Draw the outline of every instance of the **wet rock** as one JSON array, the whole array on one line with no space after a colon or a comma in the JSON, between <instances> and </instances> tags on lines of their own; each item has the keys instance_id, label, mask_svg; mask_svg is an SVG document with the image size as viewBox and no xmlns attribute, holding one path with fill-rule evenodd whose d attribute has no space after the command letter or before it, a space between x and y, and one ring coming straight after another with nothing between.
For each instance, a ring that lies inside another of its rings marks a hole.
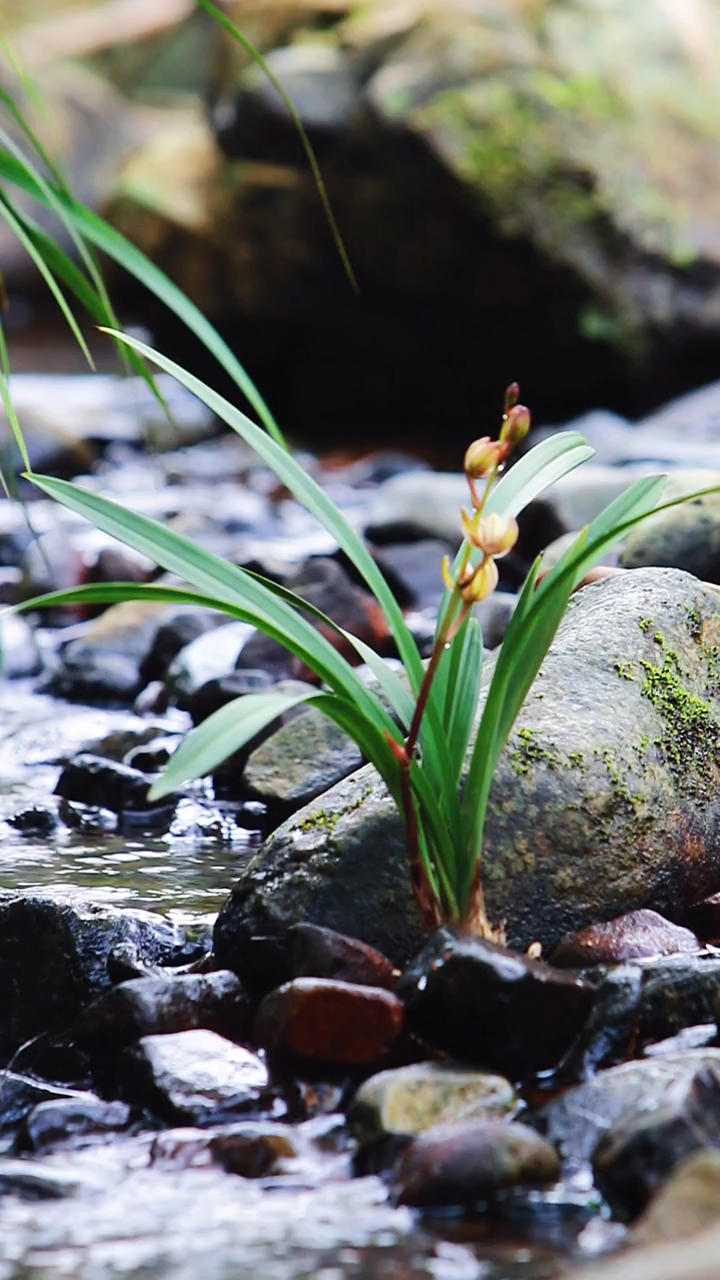
<instances>
[{"instance_id":1,"label":"wet rock","mask_svg":"<svg viewBox=\"0 0 720 1280\"><path fill-rule=\"evenodd\" d=\"M255 1021L254 1039L268 1050L280 1050L317 1061L353 1065L373 1064L381 1061L398 1038L403 1028L403 1006L396 996L383 989L319 978L298 978L270 993L262 1002Z\"/></svg>"},{"instance_id":2,"label":"wet rock","mask_svg":"<svg viewBox=\"0 0 720 1280\"><path fill-rule=\"evenodd\" d=\"M683 1239L718 1222L720 1218L720 1150L710 1149L698 1151L680 1163L658 1190L632 1228L629 1238L634 1245L648 1245L660 1242Z\"/></svg>"},{"instance_id":3,"label":"wet rock","mask_svg":"<svg viewBox=\"0 0 720 1280\"><path fill-rule=\"evenodd\" d=\"M203 1028L235 1040L241 1039L249 1029L250 1005L248 997L237 977L226 971L217 971L207 974L188 974L155 978L144 977L120 983L83 1011L73 1028L73 1036L79 1044L105 1053L144 1037Z\"/></svg>"},{"instance_id":4,"label":"wet rock","mask_svg":"<svg viewBox=\"0 0 720 1280\"><path fill-rule=\"evenodd\" d=\"M251 630L246 623L239 622L227 622L199 636L181 649L168 667L165 682L171 701L184 710L189 710L191 700L200 688L209 681L223 677L231 673L239 653Z\"/></svg>"},{"instance_id":5,"label":"wet rock","mask_svg":"<svg viewBox=\"0 0 720 1280\"><path fill-rule=\"evenodd\" d=\"M352 739L318 710L310 708L276 731L251 753L243 772L243 780L249 795L264 802L272 818L285 817L327 790L331 786L359 768L363 761L362 754Z\"/></svg>"},{"instance_id":6,"label":"wet rock","mask_svg":"<svg viewBox=\"0 0 720 1280\"><path fill-rule=\"evenodd\" d=\"M87 753L82 753L67 763L56 784L55 794L65 799L103 807L119 813L126 809L149 809L147 795L150 784L146 776L140 770Z\"/></svg>"},{"instance_id":7,"label":"wet rock","mask_svg":"<svg viewBox=\"0 0 720 1280\"><path fill-rule=\"evenodd\" d=\"M610 921L592 925L562 939L550 957L550 963L557 967L578 969L597 964L613 964L640 958L671 955L679 953L697 953L700 949L696 935L689 930L672 923L654 911L641 909Z\"/></svg>"},{"instance_id":8,"label":"wet rock","mask_svg":"<svg viewBox=\"0 0 720 1280\"><path fill-rule=\"evenodd\" d=\"M85 568L82 556L69 537L61 530L54 529L50 531L44 531L27 546L20 563L21 577L18 589L18 599L24 601L49 592L78 586L84 580ZM49 615L58 618L78 617L77 611L71 608Z\"/></svg>"},{"instance_id":9,"label":"wet rock","mask_svg":"<svg viewBox=\"0 0 720 1280\"><path fill-rule=\"evenodd\" d=\"M714 1018L720 974L720 959L716 956L679 956L618 966L611 969L598 985L594 1007L569 1057L568 1065L583 1073L619 1062L636 1055L648 1044L674 1036L684 1028L709 1022Z\"/></svg>"},{"instance_id":10,"label":"wet rock","mask_svg":"<svg viewBox=\"0 0 720 1280\"><path fill-rule=\"evenodd\" d=\"M263 1177L277 1172L286 1163L295 1159L299 1153L296 1131L289 1126L257 1122L245 1122L227 1128L210 1139L210 1151L213 1159L229 1172L245 1178Z\"/></svg>"},{"instance_id":11,"label":"wet rock","mask_svg":"<svg viewBox=\"0 0 720 1280\"><path fill-rule=\"evenodd\" d=\"M189 841L194 843L209 841L218 844L230 845L234 840L245 838L233 814L221 812L220 808L186 797L178 802L177 808L168 828L168 835L175 840ZM250 814L239 812L236 816L253 828L263 824L264 813L253 815L253 820L249 822Z\"/></svg>"},{"instance_id":12,"label":"wet rock","mask_svg":"<svg viewBox=\"0 0 720 1280\"><path fill-rule=\"evenodd\" d=\"M167 764L170 758L182 739L180 735L166 735L152 738L149 742L133 746L123 758L122 763L145 774L155 774L161 771Z\"/></svg>"},{"instance_id":13,"label":"wet rock","mask_svg":"<svg viewBox=\"0 0 720 1280\"><path fill-rule=\"evenodd\" d=\"M182 930L159 916L141 910L116 909L90 902L79 893L57 891L28 893L5 891L0 893L0 988L3 994L0 1006L0 1054L5 1059L22 1043L43 1032L55 1033L68 1027L89 1002L111 986L107 971L108 955L119 942L132 942L147 963L179 963L190 957Z\"/></svg>"},{"instance_id":14,"label":"wet rock","mask_svg":"<svg viewBox=\"0 0 720 1280\"><path fill-rule=\"evenodd\" d=\"M0 1131L17 1127L29 1115L40 1106L47 1104L51 1106L68 1103L73 1106L91 1102L95 1095L52 1084L46 1081L10 1070L4 1070L2 1076L2 1091L0 1095Z\"/></svg>"},{"instance_id":15,"label":"wet rock","mask_svg":"<svg viewBox=\"0 0 720 1280\"><path fill-rule=\"evenodd\" d=\"M687 575L674 570L647 569L598 582L575 595L499 763L490 793L484 840L485 895L491 921L505 920L508 943L520 951L539 940L548 954L564 934L644 906L676 917L715 888L720 872L720 855L714 833L720 808L720 756L711 744L720 739L720 699L716 677L716 653L720 636L720 599ZM262 937L279 954L289 925L306 920L362 938L402 964L423 944L423 930L407 887L403 828L393 803L371 767L365 767L284 823L245 870L219 917L215 938L221 964L242 971L251 937Z\"/></svg>"},{"instance_id":16,"label":"wet rock","mask_svg":"<svg viewBox=\"0 0 720 1280\"><path fill-rule=\"evenodd\" d=\"M175 1122L209 1122L224 1115L258 1110L269 1091L268 1069L258 1056L209 1030L196 1029L172 1034L145 1036L134 1046L124 1049L118 1061L118 1070L128 1097Z\"/></svg>"},{"instance_id":17,"label":"wet rock","mask_svg":"<svg viewBox=\"0 0 720 1280\"><path fill-rule=\"evenodd\" d=\"M684 570L703 580L720 583L720 494L714 493L652 516L628 534L621 556L621 564L628 569L652 565L673 567ZM707 488L720 482L720 471L705 471L692 472L688 482L672 478L665 496L669 499L679 493Z\"/></svg>"},{"instance_id":18,"label":"wet rock","mask_svg":"<svg viewBox=\"0 0 720 1280\"><path fill-rule=\"evenodd\" d=\"M517 1079L554 1066L573 1043L587 1019L595 999L595 990L574 975L564 974L539 961L534 961L475 936L457 937L443 929L433 936L400 978L396 990L405 1003L408 1026L422 1040L460 1059Z\"/></svg>"},{"instance_id":19,"label":"wet rock","mask_svg":"<svg viewBox=\"0 0 720 1280\"><path fill-rule=\"evenodd\" d=\"M81 802L62 799L59 806L59 814L63 822L69 827L83 834L94 835L101 833L107 834L115 832L119 825L119 817L117 813L110 809L97 805L86 805Z\"/></svg>"},{"instance_id":20,"label":"wet rock","mask_svg":"<svg viewBox=\"0 0 720 1280\"><path fill-rule=\"evenodd\" d=\"M226 675L206 681L187 699L187 707L194 724L199 724L211 714L236 698L251 693L256 693L265 691L273 686L273 680L268 672L252 669L233 671Z\"/></svg>"},{"instance_id":21,"label":"wet rock","mask_svg":"<svg viewBox=\"0 0 720 1280\"><path fill-rule=\"evenodd\" d=\"M131 1113L130 1108L121 1101L106 1101L88 1094L86 1098L69 1098L43 1102L36 1106L25 1119L23 1127L23 1140L32 1150L43 1150L72 1142L78 1138L121 1130L129 1124Z\"/></svg>"},{"instance_id":22,"label":"wet rock","mask_svg":"<svg viewBox=\"0 0 720 1280\"><path fill-rule=\"evenodd\" d=\"M49 1168L43 1163L37 1163L27 1159L0 1159L0 1195L11 1195L23 1200L53 1200L74 1195L82 1187L82 1179L75 1176L69 1171L64 1171L55 1167Z\"/></svg>"},{"instance_id":23,"label":"wet rock","mask_svg":"<svg viewBox=\"0 0 720 1280\"><path fill-rule=\"evenodd\" d=\"M288 578L287 587L318 608L341 628L354 634L376 649L386 640L387 624L377 603L369 593L355 586L337 561L322 557L307 560L301 571ZM306 680L316 684L317 676L276 641L257 631L244 644L236 663L237 668L260 668L269 672L277 679L288 678ZM352 645L336 632L331 632L327 637L354 665L360 660Z\"/></svg>"},{"instance_id":24,"label":"wet rock","mask_svg":"<svg viewBox=\"0 0 720 1280\"><path fill-rule=\"evenodd\" d=\"M429 608L437 609L445 589L441 568L443 557L453 552L456 542L455 537L452 542L435 539L424 539L402 542L373 549L373 554L402 607Z\"/></svg>"},{"instance_id":25,"label":"wet rock","mask_svg":"<svg viewBox=\"0 0 720 1280\"><path fill-rule=\"evenodd\" d=\"M51 802L48 806L34 805L19 810L7 819L8 823L19 832L31 838L47 838L55 831L58 825L58 818L57 813Z\"/></svg>"},{"instance_id":26,"label":"wet rock","mask_svg":"<svg viewBox=\"0 0 720 1280\"><path fill-rule=\"evenodd\" d=\"M390 961L380 952L357 939L341 935L331 930L308 924L300 924L289 930L291 976L295 978L305 976L327 978L365 985L392 989L398 976Z\"/></svg>"},{"instance_id":27,"label":"wet rock","mask_svg":"<svg viewBox=\"0 0 720 1280\"><path fill-rule=\"evenodd\" d=\"M83 635L67 642L61 653L61 663L48 679L47 687L52 693L73 701L92 701L112 699L131 702L143 685L141 667L156 634L160 621L166 613L168 606L150 601L128 601L113 605L85 627Z\"/></svg>"},{"instance_id":28,"label":"wet rock","mask_svg":"<svg viewBox=\"0 0 720 1280\"><path fill-rule=\"evenodd\" d=\"M24 618L17 615L9 615L2 619L0 627L0 675L7 679L16 679L36 675L42 670L42 658L31 628Z\"/></svg>"},{"instance_id":29,"label":"wet rock","mask_svg":"<svg viewBox=\"0 0 720 1280\"><path fill-rule=\"evenodd\" d=\"M452 1205L467 1205L490 1198L501 1189L519 1185L540 1185L555 1181L559 1174L560 1164L556 1152L537 1132L522 1124L487 1119L459 1124L438 1125L415 1137L399 1156L392 1173L392 1188L398 1202L417 1207Z\"/></svg>"},{"instance_id":30,"label":"wet rock","mask_svg":"<svg viewBox=\"0 0 720 1280\"><path fill-rule=\"evenodd\" d=\"M707 1064L698 1067L674 1082L658 1107L649 1112L643 1105L621 1115L601 1138L593 1152L593 1169L596 1183L612 1207L631 1217L635 1217L674 1168L695 1151L720 1147L720 1067Z\"/></svg>"},{"instance_id":31,"label":"wet rock","mask_svg":"<svg viewBox=\"0 0 720 1280\"><path fill-rule=\"evenodd\" d=\"M720 1049L706 1048L630 1062L603 1071L581 1084L570 1088L545 1106L538 1114L538 1124L563 1157L575 1164L587 1163L601 1139L623 1115L652 1117L671 1099L676 1089L685 1090L687 1081L693 1079L707 1067L716 1074L720 1067Z\"/></svg>"},{"instance_id":32,"label":"wet rock","mask_svg":"<svg viewBox=\"0 0 720 1280\"><path fill-rule=\"evenodd\" d=\"M348 1111L348 1120L354 1134L364 1142L390 1134L418 1134L436 1125L508 1117L517 1105L516 1093L509 1081L500 1076L483 1073L443 1063L425 1062L380 1072L364 1082L355 1095Z\"/></svg>"}]
</instances>

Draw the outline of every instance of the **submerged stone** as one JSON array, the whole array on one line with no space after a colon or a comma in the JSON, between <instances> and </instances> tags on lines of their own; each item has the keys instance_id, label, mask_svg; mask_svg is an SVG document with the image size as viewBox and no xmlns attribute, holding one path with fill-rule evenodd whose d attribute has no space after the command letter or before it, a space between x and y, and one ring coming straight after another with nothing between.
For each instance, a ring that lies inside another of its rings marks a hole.
<instances>
[{"instance_id":1,"label":"submerged stone","mask_svg":"<svg viewBox=\"0 0 720 1280\"><path fill-rule=\"evenodd\" d=\"M491 921L504 920L509 944L522 950L538 940L548 952L567 933L644 906L676 917L720 883L720 596L678 570L646 568L587 586L574 597L499 762L490 794L483 851L486 902ZM423 942L423 929L408 888L403 826L394 805L372 767L367 766L306 807L277 830L246 868L220 915L214 936L219 962L240 972L260 961L251 939L262 939L263 961L279 982L288 977L284 953L288 926L303 920L357 936L384 951L395 963L405 963Z\"/></svg>"}]
</instances>

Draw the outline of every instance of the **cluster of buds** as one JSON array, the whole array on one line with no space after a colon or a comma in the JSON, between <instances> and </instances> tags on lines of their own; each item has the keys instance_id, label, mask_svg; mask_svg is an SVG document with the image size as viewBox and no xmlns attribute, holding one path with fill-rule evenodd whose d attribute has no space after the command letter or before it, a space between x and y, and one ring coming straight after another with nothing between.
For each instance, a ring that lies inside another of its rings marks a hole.
<instances>
[{"instance_id":1,"label":"cluster of buds","mask_svg":"<svg viewBox=\"0 0 720 1280\"><path fill-rule=\"evenodd\" d=\"M514 382L506 389L505 408L499 438L482 437L471 444L465 454L464 467L470 490L474 513L462 510L462 531L467 543L467 553L456 579L452 578L448 559L443 562L443 574L446 585L452 590L459 590L465 604L470 605L488 597L497 586L498 578L496 560L512 549L518 537L518 524L512 517L503 517L495 513L483 515L488 494L499 472L515 446L528 434L531 419L529 409L518 403L519 387ZM485 479L484 491L479 494L476 481ZM473 564L473 549L483 552L481 557Z\"/></svg>"}]
</instances>

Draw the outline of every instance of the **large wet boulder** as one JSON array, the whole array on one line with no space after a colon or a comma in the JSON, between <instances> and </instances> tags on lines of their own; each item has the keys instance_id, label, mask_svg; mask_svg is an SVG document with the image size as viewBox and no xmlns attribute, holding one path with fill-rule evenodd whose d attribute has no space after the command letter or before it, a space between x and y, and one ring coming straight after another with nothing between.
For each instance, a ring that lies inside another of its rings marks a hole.
<instances>
[{"instance_id":1,"label":"large wet boulder","mask_svg":"<svg viewBox=\"0 0 720 1280\"><path fill-rule=\"evenodd\" d=\"M646 569L598 582L575 596L499 763L490 797L484 847L486 898L491 919L505 921L509 944L524 949L536 940L550 949L565 933L646 905L673 918L720 886L720 597L687 574L673 570ZM286 937L290 924L305 920L360 937L402 964L420 946L424 934L408 888L402 823L372 767L367 766L306 807L277 830L242 875L220 915L214 935L220 964L282 982L287 974Z\"/></svg>"}]
</instances>

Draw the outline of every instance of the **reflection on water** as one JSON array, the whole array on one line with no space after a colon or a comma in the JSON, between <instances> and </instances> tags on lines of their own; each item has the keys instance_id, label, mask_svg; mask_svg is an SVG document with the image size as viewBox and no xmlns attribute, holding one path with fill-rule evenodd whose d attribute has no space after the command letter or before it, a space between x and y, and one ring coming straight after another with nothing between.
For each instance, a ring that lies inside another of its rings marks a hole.
<instances>
[{"instance_id":1,"label":"reflection on water","mask_svg":"<svg viewBox=\"0 0 720 1280\"><path fill-rule=\"evenodd\" d=\"M16 837L0 841L0 888L33 889L70 886L90 890L95 901L159 910L167 913L180 923L199 916L214 917L243 864L260 844L259 832L246 832L244 840L223 847L211 841L194 843L165 840L132 840L119 836L96 839L91 843L66 832L61 839L53 837L52 842Z\"/></svg>"}]
</instances>

